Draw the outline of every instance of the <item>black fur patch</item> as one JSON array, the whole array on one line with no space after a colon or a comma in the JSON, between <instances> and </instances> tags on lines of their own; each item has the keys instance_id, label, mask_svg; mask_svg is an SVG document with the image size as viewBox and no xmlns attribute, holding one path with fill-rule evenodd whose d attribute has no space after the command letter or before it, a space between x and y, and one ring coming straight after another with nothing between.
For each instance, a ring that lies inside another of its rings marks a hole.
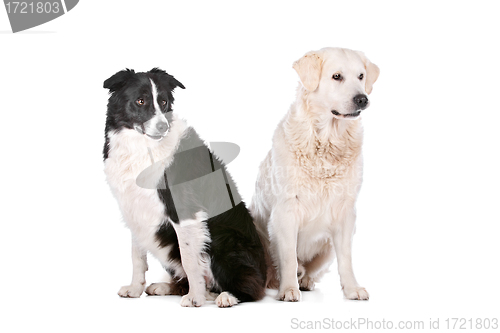
<instances>
[{"instance_id":1,"label":"black fur patch","mask_svg":"<svg viewBox=\"0 0 500 333\"><path fill-rule=\"evenodd\" d=\"M174 99L172 92L177 87L185 89L184 85L164 71L157 68L154 68L148 72L136 74L134 70L126 69L118 72L103 82L103 87L110 90L111 95L108 101L107 114L105 129L105 142L103 150L103 157L105 161L109 153L109 144L108 133L115 131L117 132L124 128L128 129L132 129L135 124L141 124L147 121L153 117L155 113L150 79L152 80L158 88L158 102L161 106L161 101L165 99L168 103L164 106L163 112L171 112ZM144 105L139 105L135 102L140 98L144 99Z\"/></svg>"},{"instance_id":2,"label":"black fur patch","mask_svg":"<svg viewBox=\"0 0 500 333\"><path fill-rule=\"evenodd\" d=\"M159 228L156 233L156 238L159 242L159 246L162 247L172 246L172 250L169 253L169 257L166 259L175 261L180 262L181 257L179 245L177 236L175 231L173 227L169 222L164 222ZM167 266L167 271L173 276L175 276L175 272L168 270Z\"/></svg>"},{"instance_id":3,"label":"black fur patch","mask_svg":"<svg viewBox=\"0 0 500 333\"><path fill-rule=\"evenodd\" d=\"M242 201L232 209L208 220L208 227L211 237L211 243L209 249L212 273L219 288L213 291L219 292L228 291L242 302L259 300L265 296L266 270L264 251L251 217L244 203Z\"/></svg>"}]
</instances>

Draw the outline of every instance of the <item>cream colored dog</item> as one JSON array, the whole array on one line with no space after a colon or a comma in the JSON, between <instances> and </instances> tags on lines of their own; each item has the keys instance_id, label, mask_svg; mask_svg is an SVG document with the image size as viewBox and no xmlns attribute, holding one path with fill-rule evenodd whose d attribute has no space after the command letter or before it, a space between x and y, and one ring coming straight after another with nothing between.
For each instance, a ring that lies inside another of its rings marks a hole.
<instances>
[{"instance_id":1,"label":"cream colored dog","mask_svg":"<svg viewBox=\"0 0 500 333\"><path fill-rule=\"evenodd\" d=\"M340 279L345 297L349 299L367 300L369 295L365 288L361 287L356 280L352 269L351 248L356 216L355 203L362 181L362 127L359 115L370 104L367 97L379 75L379 68L368 60L361 52L338 48L325 48L318 51L309 52L293 64L301 83L297 91L296 100L275 131L272 148L261 165L256 185L256 191L250 207L258 229L270 255L269 261L268 287L276 287L279 280L278 299L286 301L300 301L301 295L300 290L311 290L337 256Z\"/></svg>"}]
</instances>

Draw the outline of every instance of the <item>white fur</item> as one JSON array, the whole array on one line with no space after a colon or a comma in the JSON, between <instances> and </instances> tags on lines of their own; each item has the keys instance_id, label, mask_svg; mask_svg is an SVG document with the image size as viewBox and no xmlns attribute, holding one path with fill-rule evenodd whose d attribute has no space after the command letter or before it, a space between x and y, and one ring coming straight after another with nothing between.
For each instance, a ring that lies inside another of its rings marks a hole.
<instances>
[{"instance_id":1,"label":"white fur","mask_svg":"<svg viewBox=\"0 0 500 333\"><path fill-rule=\"evenodd\" d=\"M152 295L161 296L170 295L171 293L171 288L169 283L161 282L159 283L153 283L148 286L145 291L148 295Z\"/></svg>"},{"instance_id":2,"label":"white fur","mask_svg":"<svg viewBox=\"0 0 500 333\"><path fill-rule=\"evenodd\" d=\"M153 103L155 110L156 114L161 114L162 112L157 100L158 98L158 91L156 85L151 78L150 80L152 88Z\"/></svg>"},{"instance_id":3,"label":"white fur","mask_svg":"<svg viewBox=\"0 0 500 333\"><path fill-rule=\"evenodd\" d=\"M162 133L158 130L157 126L160 122L166 124L168 129L170 125L167 119L163 113L158 103L158 92L156 84L150 79L152 95L153 97L153 103L155 111L155 115L150 119L143 124L135 124L138 129L142 125L145 131L145 134L149 135L151 139L158 141L162 140L167 133ZM136 129L139 133L142 130Z\"/></svg>"},{"instance_id":4,"label":"white fur","mask_svg":"<svg viewBox=\"0 0 500 333\"><path fill-rule=\"evenodd\" d=\"M150 80L152 87L153 103L155 110L155 119L156 121L154 125L156 126L156 123L160 122L164 122L168 125L170 125L167 119L164 115L158 103L158 92L156 84L150 78Z\"/></svg>"},{"instance_id":5,"label":"white fur","mask_svg":"<svg viewBox=\"0 0 500 333\"><path fill-rule=\"evenodd\" d=\"M140 297L144 290L145 284L146 282L145 277L145 273L148 269L147 260L147 252L142 248L136 244L134 240L132 240L132 254L133 272L132 281L130 285L124 286L118 291L118 295L122 297Z\"/></svg>"},{"instance_id":6,"label":"white fur","mask_svg":"<svg viewBox=\"0 0 500 333\"><path fill-rule=\"evenodd\" d=\"M226 307L231 307L239 303L239 300L229 292L223 292L219 294L215 300L216 305L219 307L225 308Z\"/></svg>"},{"instance_id":7,"label":"white fur","mask_svg":"<svg viewBox=\"0 0 500 333\"><path fill-rule=\"evenodd\" d=\"M205 250L206 245L210 242L209 232L205 222L208 219L206 213L198 212L195 219L179 221L179 224L173 224L175 230L177 235L182 259L182 264L187 276L189 284L189 290L188 294L183 296L181 300L181 305L187 307L196 306L194 307L202 306L205 302L206 283L205 276L211 276L209 260Z\"/></svg>"},{"instance_id":8,"label":"white fur","mask_svg":"<svg viewBox=\"0 0 500 333\"><path fill-rule=\"evenodd\" d=\"M163 174L163 170L171 163L174 152L187 126L183 120L174 118L169 135L163 141L154 141L132 129L125 129L117 133L108 133L109 143L109 154L105 162L104 170L111 189L118 202L124 220L132 235L132 248L133 276L131 285L123 287L119 292L119 296L130 297L139 297L144 290L145 282L145 273L147 269L146 256L147 250L151 253L165 266L175 270L178 276L185 276L182 266L173 264L167 260L170 247L160 248L155 238L156 231L166 218L163 204L159 199L156 189L146 189L136 185L136 178L141 172L152 164L151 156L157 161L163 161L164 167L158 169L156 174L151 173L149 177L155 177L159 181Z\"/></svg>"},{"instance_id":9,"label":"white fur","mask_svg":"<svg viewBox=\"0 0 500 333\"><path fill-rule=\"evenodd\" d=\"M299 286L310 291L331 264L337 253L339 273L345 296L350 299L369 299L366 290L358 285L353 273L351 259L351 243L355 228L355 203L362 180L362 158L361 154L362 128L360 120L348 120L333 116L332 109L345 115L357 110L351 99L358 94L371 92L371 86L378 76L378 68L359 52L335 48L327 48L319 51L310 52L293 64L301 80L295 101L274 134L272 148L260 166L255 193L250 209L277 271L270 274L279 279L278 299L286 301L299 301L301 297ZM343 73L344 81L340 82L334 81L331 76L337 72ZM361 72L365 77L362 81L358 77Z\"/></svg>"}]
</instances>

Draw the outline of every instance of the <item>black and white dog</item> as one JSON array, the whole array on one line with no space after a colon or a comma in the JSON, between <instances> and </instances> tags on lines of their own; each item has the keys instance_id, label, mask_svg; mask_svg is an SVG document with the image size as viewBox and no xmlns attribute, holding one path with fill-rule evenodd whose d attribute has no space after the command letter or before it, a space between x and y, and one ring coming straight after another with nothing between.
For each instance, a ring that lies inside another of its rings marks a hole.
<instances>
[{"instance_id":1,"label":"black and white dog","mask_svg":"<svg viewBox=\"0 0 500 333\"><path fill-rule=\"evenodd\" d=\"M110 92L105 130L104 161L107 180L118 202L125 222L132 234L132 252L133 274L131 284L120 289L118 294L123 297L138 297L145 291L150 295L182 294L181 306L202 306L206 300L206 291L220 293L215 300L218 307L229 307L239 302L259 300L265 295L266 272L264 251L251 217L223 163L212 152L199 137L196 132L172 112L174 87L185 87L172 76L155 67L150 72L138 73L128 69L118 72L105 81L104 85ZM148 251L159 260L172 277L172 283L154 283L145 289L145 273L148 269L146 255Z\"/></svg>"}]
</instances>

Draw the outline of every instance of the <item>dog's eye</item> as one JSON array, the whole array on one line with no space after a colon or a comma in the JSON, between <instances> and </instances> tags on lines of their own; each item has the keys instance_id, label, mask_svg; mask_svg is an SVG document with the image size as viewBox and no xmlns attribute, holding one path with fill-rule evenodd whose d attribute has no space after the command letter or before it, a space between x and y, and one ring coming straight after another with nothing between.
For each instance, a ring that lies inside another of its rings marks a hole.
<instances>
[{"instance_id":1,"label":"dog's eye","mask_svg":"<svg viewBox=\"0 0 500 333\"><path fill-rule=\"evenodd\" d=\"M336 73L331 77L335 80L340 80L342 79L342 75L340 73Z\"/></svg>"},{"instance_id":2,"label":"dog's eye","mask_svg":"<svg viewBox=\"0 0 500 333\"><path fill-rule=\"evenodd\" d=\"M140 98L136 100L136 103L139 105L144 105L145 103L145 102L143 98Z\"/></svg>"},{"instance_id":3,"label":"dog's eye","mask_svg":"<svg viewBox=\"0 0 500 333\"><path fill-rule=\"evenodd\" d=\"M167 103L167 101L163 100L162 102L162 106L165 106Z\"/></svg>"},{"instance_id":4,"label":"dog's eye","mask_svg":"<svg viewBox=\"0 0 500 333\"><path fill-rule=\"evenodd\" d=\"M361 80L365 77L363 76L365 75L361 74L358 76L359 80Z\"/></svg>"}]
</instances>

